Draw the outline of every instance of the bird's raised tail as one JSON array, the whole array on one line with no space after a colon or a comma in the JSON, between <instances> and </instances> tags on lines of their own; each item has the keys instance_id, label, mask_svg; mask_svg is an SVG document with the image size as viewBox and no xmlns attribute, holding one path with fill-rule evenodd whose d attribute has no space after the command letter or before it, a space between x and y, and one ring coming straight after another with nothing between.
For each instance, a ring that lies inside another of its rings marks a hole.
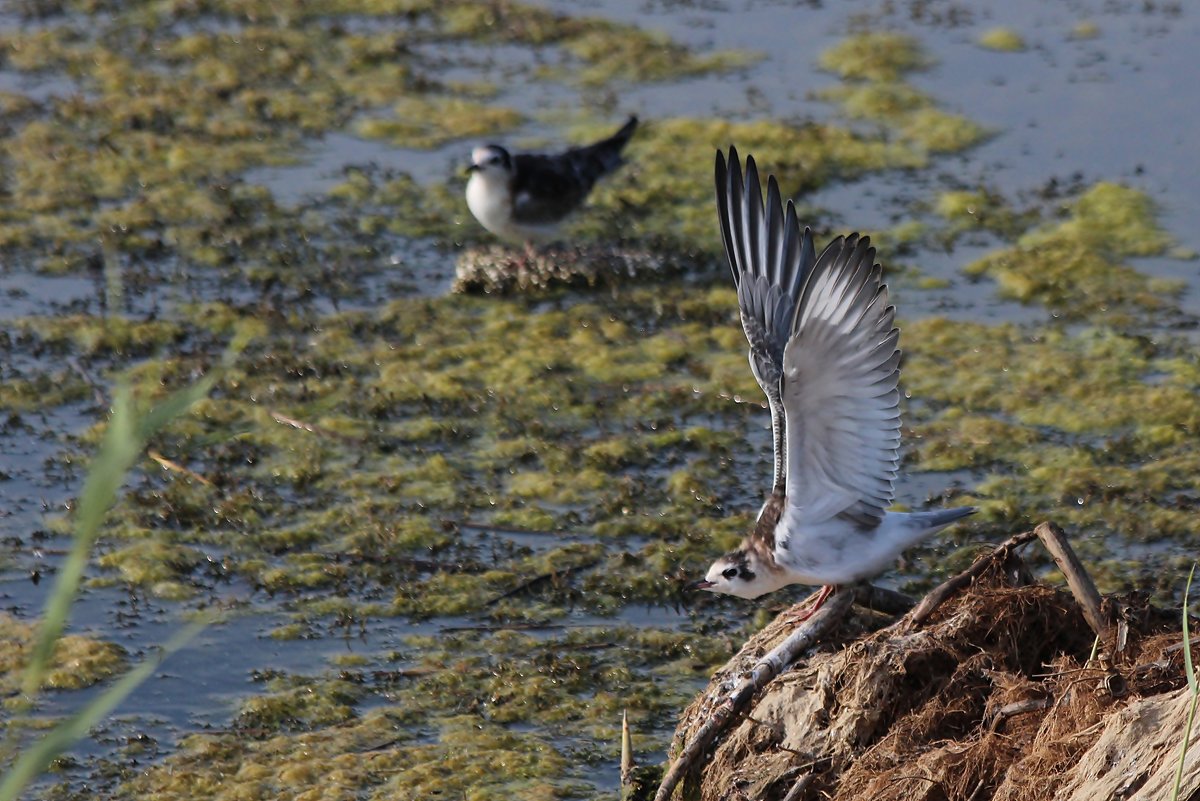
<instances>
[{"instance_id":1,"label":"bird's raised tail","mask_svg":"<svg viewBox=\"0 0 1200 801\"><path fill-rule=\"evenodd\" d=\"M909 513L908 518L909 524L915 529L920 530L922 537L941 529L961 519L976 513L979 508L971 506L923 512Z\"/></svg>"},{"instance_id":2,"label":"bird's raised tail","mask_svg":"<svg viewBox=\"0 0 1200 801\"><path fill-rule=\"evenodd\" d=\"M588 146L572 149L565 154L578 175L587 185L589 189L600 178L617 169L623 163L621 152L630 140L638 125L638 118L632 115L624 126L610 137Z\"/></svg>"}]
</instances>

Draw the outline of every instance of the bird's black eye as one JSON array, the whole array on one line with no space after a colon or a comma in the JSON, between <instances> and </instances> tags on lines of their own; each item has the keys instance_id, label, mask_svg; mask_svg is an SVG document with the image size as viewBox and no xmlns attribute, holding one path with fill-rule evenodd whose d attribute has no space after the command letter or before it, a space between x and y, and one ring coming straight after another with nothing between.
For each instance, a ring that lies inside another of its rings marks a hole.
<instances>
[{"instance_id":1,"label":"bird's black eye","mask_svg":"<svg viewBox=\"0 0 1200 801\"><path fill-rule=\"evenodd\" d=\"M722 572L722 576L727 579L733 579L738 573L738 569L735 567L731 567L726 569Z\"/></svg>"}]
</instances>

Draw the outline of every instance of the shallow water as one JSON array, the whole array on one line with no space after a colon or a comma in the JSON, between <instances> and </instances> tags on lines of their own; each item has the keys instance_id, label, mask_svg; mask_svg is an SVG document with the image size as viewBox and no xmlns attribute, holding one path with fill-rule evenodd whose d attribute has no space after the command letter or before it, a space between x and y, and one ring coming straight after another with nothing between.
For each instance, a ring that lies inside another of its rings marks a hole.
<instances>
[{"instance_id":1,"label":"shallow water","mask_svg":"<svg viewBox=\"0 0 1200 801\"><path fill-rule=\"evenodd\" d=\"M456 373L455 361L487 364L503 357L438 327L412 333L404 320L427 312L516 348L535 335L530 319L579 314L544 343L547 373L568 371L560 340L620 322L625 299L635 314L652 315L654 303L623 287L553 293L547 302L477 308L470 299L446 299L458 250L483 238L468 218L448 236L419 238L371 224L392 214L386 201L334 200L351 167L382 176L408 174L428 193L416 208L442 209L439 191L456 180L475 139L454 139L426 151L360 135L361 120L395 116L383 103L325 131L279 139L286 164L255 163L235 177L269 192L281 221L247 257L213 268L174 254L120 258L126 296L115 317L135 322L180 321L180 337L108 348L40 329L38 319L103 316L104 277L73 262L61 274L18 247L0 253L6 383L48 374L70 395L33 406L6 400L14 419L0 434L0 600L18 619L35 619L67 539L64 521L115 374L182 359L184 377L211 364L218 330L196 307L221 299L228 314L268 322L244 380L250 399L224 386L220 400L249 412L210 407L196 429L159 444L189 468L225 480L216 495L148 461L138 468L99 555L111 556L144 539L195 549L201 565L170 569L183 600L94 563L71 629L119 644L135 658L151 653L189 610L214 606L234 611L171 660L40 790L52 797L157 797L172 770L193 769L187 737L246 739L243 763L211 763L215 774L260 762L278 773L255 791L282 798L303 788L289 777L306 758L268 753L263 744L332 736L382 711L398 716L394 763L344 797L395 795L394 779L469 797L593 797L616 788L616 700L631 705L644 762L658 762L680 703L763 617L758 605L677 595L674 584L704 568L730 514L751 515L769 471L770 428L757 403L732 403L719 348L674 356L672 336L694 336L671 312L579 346L620 352L609 383L536 386L556 405L532 421L498 379L478 388ZM1192 136L1198 116L1189 55L1200 41L1200 22L1180 6L1084 2L1065 5L956 3L562 2L540 7L654 29L699 53L734 49L762 54L749 66L668 80L586 86L532 77L538 69L572 63L548 47L450 40L413 45L421 64L450 68L440 79L493 84L487 104L514 108L523 121L495 139L532 147L562 147L586 104L591 124L637 113L651 132L677 117L824 123L839 116L838 106L814 95L840 82L816 66L819 53L861 29L907 31L936 63L905 78L944 109L984 125L993 135L978 145L914 168L870 170L859 178L836 178L797 197L828 228L884 235L912 220L940 226L933 199L946 190L986 188L1048 225L1063 218L1065 204L1097 181L1116 181L1149 194L1178 252L1197 248L1192 219L1200 199ZM976 492L991 505L972 529L925 544L880 583L918 591L959 563L975 544L1121 483L1065 463L1063 498L1019 484L1054 447L1137 467L1116 445L1136 424L1105 431L1002 407L991 414L1043 438L1014 453L998 445L965 467L940 468L924 453L954 400L916 397L897 501L911 507ZM1017 324L1034 342L1057 330L1060 311L1003 297L992 277L969 278L962 269L1014 238L981 227L940 244L925 236L895 250L895 295L905 325L936 316L960 323ZM1087 316L1067 331L1085 338L1094 329L1158 341L1181 332L1193 342L1153 355L1150 374L1197 386L1179 364L1195 362L1193 325L1200 314L1200 270L1195 259L1133 255L1127 260L1144 275L1181 280L1186 286L1169 315ZM1150 587L1166 600L1176 597L1173 573L1194 554L1196 526L1158 539L1081 520L1085 556L1101 563L1105 588ZM515 754L557 752L568 767L491 783L426 785L407 755L453 764L459 716L504 729ZM431 381L402 402L370 404L371 393L402 392L422 366L388 384L370 372L421 336L466 400ZM44 103L90 89L62 68L25 72L3 65L0 90ZM551 485L557 471L541 440L601 466L606 484L576 496ZM604 447L688 427L695 430L674 455L612 456ZM646 383L625 349L664 333L665 375ZM1024 52L993 52L976 43L981 32L1003 24L1026 38ZM717 287L700 257L677 302L674 283L663 292L670 305ZM93 696L95 688L46 695L37 714L66 714ZM536 422L548 431L516 456L475 456L498 441L508 446ZM290 694L293 684L320 698L346 695L349 713L310 710ZM491 523L532 509L543 525L462 526L440 540L442 520ZM711 164L656 150L668 175L709 174ZM32 251L73 253L70 231L57 228ZM647 646L636 637L684 631L695 647ZM335 433L306 433L265 417L277 409ZM931 369L917 341L907 342L913 383ZM634 386L650 399L636 414L612 412ZM1166 483L1184 512L1200 490L1174 478ZM352 17L344 27L366 33L399 23ZM400 499L385 478L426 488L429 495ZM1173 408L1152 411L1183 430L1197 422ZM255 705L287 696L281 722ZM430 525L434 532L386 532L388 522ZM131 755L130 744L145 736L155 742L148 754ZM662 383L696 386L659 401ZM1094 39L1071 36L1084 20L1096 23ZM200 20L191 30L224 30L225 21ZM448 457L453 478L439 478L437 456ZM214 228L243 236L233 215ZM357 741L339 747L347 754L375 753ZM432 438L414 428L425 418L440 427ZM764 171L784 155L758 150ZM28 23L5 17L0 30L19 31ZM435 498L447 482L465 497ZM288 261L267 265L270 253L293 252ZM997 474L1011 486L979 489ZM114 779L107 760L126 766Z\"/></svg>"}]
</instances>

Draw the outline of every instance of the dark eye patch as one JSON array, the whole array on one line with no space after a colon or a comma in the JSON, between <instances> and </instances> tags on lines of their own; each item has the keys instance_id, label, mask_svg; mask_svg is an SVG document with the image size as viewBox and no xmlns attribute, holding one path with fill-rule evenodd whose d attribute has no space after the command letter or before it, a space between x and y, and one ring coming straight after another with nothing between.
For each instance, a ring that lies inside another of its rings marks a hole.
<instances>
[{"instance_id":1,"label":"dark eye patch","mask_svg":"<svg viewBox=\"0 0 1200 801\"><path fill-rule=\"evenodd\" d=\"M752 581L755 577L755 573L744 567L739 571L740 578L748 582Z\"/></svg>"},{"instance_id":2,"label":"dark eye patch","mask_svg":"<svg viewBox=\"0 0 1200 801\"><path fill-rule=\"evenodd\" d=\"M726 569L722 572L722 576L727 579L731 579L738 575L739 570L735 567L731 567Z\"/></svg>"}]
</instances>

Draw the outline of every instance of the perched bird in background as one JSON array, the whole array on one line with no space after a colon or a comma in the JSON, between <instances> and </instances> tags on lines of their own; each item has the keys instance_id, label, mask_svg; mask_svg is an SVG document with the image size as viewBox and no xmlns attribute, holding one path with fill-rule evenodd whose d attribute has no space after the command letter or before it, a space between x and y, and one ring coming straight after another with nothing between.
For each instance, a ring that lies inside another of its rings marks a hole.
<instances>
[{"instance_id":1,"label":"perched bird in background","mask_svg":"<svg viewBox=\"0 0 1200 801\"><path fill-rule=\"evenodd\" d=\"M621 153L636 129L639 120L632 115L624 126L612 136L591 145L570 149L560 154L511 154L500 145L487 145L473 149L466 192L467 203L472 213L484 228L507 241L527 244L552 240L560 223L583 203L597 181L622 165Z\"/></svg>"},{"instance_id":2,"label":"perched bird in background","mask_svg":"<svg viewBox=\"0 0 1200 801\"><path fill-rule=\"evenodd\" d=\"M885 511L893 500L900 438L898 329L893 326L894 310L868 237L838 237L817 257L808 227L801 231L792 202L783 207L775 177L769 177L765 207L755 162L748 157L744 181L736 149L730 149L729 165L718 151L716 166L717 209L726 253L734 275L743 326L750 344L750 368L767 395L774 423L775 484L753 530L737 549L717 559L695 588L751 599L793 583L824 585L811 609L801 619L810 616L839 585L866 578L884 569L901 551L938 530L977 511L974 507L911 513Z\"/></svg>"}]
</instances>

